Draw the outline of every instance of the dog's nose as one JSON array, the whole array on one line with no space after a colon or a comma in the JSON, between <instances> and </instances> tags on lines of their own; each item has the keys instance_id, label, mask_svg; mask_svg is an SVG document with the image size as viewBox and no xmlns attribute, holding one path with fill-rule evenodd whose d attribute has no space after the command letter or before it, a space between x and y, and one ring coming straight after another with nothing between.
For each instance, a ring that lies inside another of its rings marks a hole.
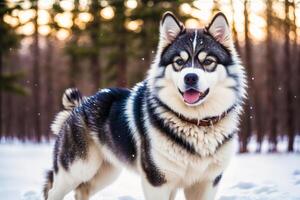
<instances>
[{"instance_id":1,"label":"dog's nose","mask_svg":"<svg viewBox=\"0 0 300 200\"><path fill-rule=\"evenodd\" d=\"M197 84L198 79L198 75L194 73L189 73L185 75L184 80L185 84L189 86L193 86Z\"/></svg>"}]
</instances>

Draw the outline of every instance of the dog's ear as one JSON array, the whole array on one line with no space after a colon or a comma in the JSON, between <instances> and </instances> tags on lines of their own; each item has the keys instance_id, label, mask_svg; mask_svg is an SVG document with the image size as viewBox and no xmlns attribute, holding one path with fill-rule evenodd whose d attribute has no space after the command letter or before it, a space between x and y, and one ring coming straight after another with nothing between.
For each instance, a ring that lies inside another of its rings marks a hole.
<instances>
[{"instance_id":1,"label":"dog's ear","mask_svg":"<svg viewBox=\"0 0 300 200\"><path fill-rule=\"evenodd\" d=\"M231 47L233 44L233 42L231 34L231 30L225 15L222 13L220 12L216 14L209 25L206 29L216 40L222 44L227 47Z\"/></svg>"},{"instance_id":2,"label":"dog's ear","mask_svg":"<svg viewBox=\"0 0 300 200\"><path fill-rule=\"evenodd\" d=\"M166 45L171 43L181 32L184 28L183 24L176 18L174 14L170 12L166 12L163 16L161 21L160 28L160 41L161 45L166 46Z\"/></svg>"}]
</instances>

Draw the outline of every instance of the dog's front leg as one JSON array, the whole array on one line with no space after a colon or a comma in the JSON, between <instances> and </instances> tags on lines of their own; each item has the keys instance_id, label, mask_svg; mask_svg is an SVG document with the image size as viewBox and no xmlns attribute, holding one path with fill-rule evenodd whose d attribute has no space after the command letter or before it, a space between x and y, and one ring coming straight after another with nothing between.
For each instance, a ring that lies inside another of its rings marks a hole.
<instances>
[{"instance_id":1,"label":"dog's front leg","mask_svg":"<svg viewBox=\"0 0 300 200\"><path fill-rule=\"evenodd\" d=\"M186 200L214 200L217 192L218 186L218 184L221 178L221 175L219 175L213 180L204 180L200 182L194 184L184 189Z\"/></svg>"},{"instance_id":2,"label":"dog's front leg","mask_svg":"<svg viewBox=\"0 0 300 200\"><path fill-rule=\"evenodd\" d=\"M142 183L144 195L146 200L173 200L175 197L176 192L174 189L174 188L167 184L164 184L160 186L154 186L149 183L148 180L144 179L143 178Z\"/></svg>"}]
</instances>

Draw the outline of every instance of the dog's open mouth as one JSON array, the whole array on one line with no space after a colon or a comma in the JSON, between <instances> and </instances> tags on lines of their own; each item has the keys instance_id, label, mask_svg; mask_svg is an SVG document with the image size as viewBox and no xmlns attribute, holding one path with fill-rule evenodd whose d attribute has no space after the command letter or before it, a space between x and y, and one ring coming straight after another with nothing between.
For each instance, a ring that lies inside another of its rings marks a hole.
<instances>
[{"instance_id":1,"label":"dog's open mouth","mask_svg":"<svg viewBox=\"0 0 300 200\"><path fill-rule=\"evenodd\" d=\"M189 89L184 92L179 91L182 95L185 102L189 104L195 104L201 100L205 97L206 97L209 92L209 90L208 88L205 92L201 92L197 90L193 89Z\"/></svg>"}]
</instances>

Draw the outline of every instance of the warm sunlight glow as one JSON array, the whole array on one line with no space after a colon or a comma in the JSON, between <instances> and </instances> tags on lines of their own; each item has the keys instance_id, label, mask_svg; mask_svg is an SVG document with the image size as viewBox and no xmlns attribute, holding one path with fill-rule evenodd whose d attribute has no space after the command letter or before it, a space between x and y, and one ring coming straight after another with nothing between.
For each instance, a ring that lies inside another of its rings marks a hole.
<instances>
[{"instance_id":1,"label":"warm sunlight glow","mask_svg":"<svg viewBox=\"0 0 300 200\"><path fill-rule=\"evenodd\" d=\"M104 0L100 0L100 5L103 7L107 7L109 5L108 1Z\"/></svg>"},{"instance_id":2,"label":"warm sunlight glow","mask_svg":"<svg viewBox=\"0 0 300 200\"><path fill-rule=\"evenodd\" d=\"M136 8L138 4L136 0L128 0L125 2L125 6L130 9L135 9Z\"/></svg>"},{"instance_id":3,"label":"warm sunlight glow","mask_svg":"<svg viewBox=\"0 0 300 200\"><path fill-rule=\"evenodd\" d=\"M191 19L187 19L185 22L185 26L188 28L199 28L200 27L199 20L193 19L195 18L189 18Z\"/></svg>"},{"instance_id":4,"label":"warm sunlight glow","mask_svg":"<svg viewBox=\"0 0 300 200\"><path fill-rule=\"evenodd\" d=\"M15 2L13 1L6 1L6 6L7 4L8 8L13 8L15 6Z\"/></svg>"},{"instance_id":5,"label":"warm sunlight glow","mask_svg":"<svg viewBox=\"0 0 300 200\"><path fill-rule=\"evenodd\" d=\"M41 25L43 26L39 26L38 31L38 33L44 36L50 35L48 34L52 31L51 30L50 26L46 25Z\"/></svg>"},{"instance_id":6,"label":"warm sunlight glow","mask_svg":"<svg viewBox=\"0 0 300 200\"><path fill-rule=\"evenodd\" d=\"M52 8L52 6L55 2L55 0L39 0L38 3L38 5L39 9L43 9L47 10Z\"/></svg>"},{"instance_id":7,"label":"warm sunlight glow","mask_svg":"<svg viewBox=\"0 0 300 200\"><path fill-rule=\"evenodd\" d=\"M115 14L114 9L110 6L103 8L100 12L101 17L105 19L105 20L109 20L113 18Z\"/></svg>"},{"instance_id":8,"label":"warm sunlight glow","mask_svg":"<svg viewBox=\"0 0 300 200\"><path fill-rule=\"evenodd\" d=\"M284 19L285 17L285 12L282 2L274 1L272 5L273 10L279 18Z\"/></svg>"},{"instance_id":9,"label":"warm sunlight glow","mask_svg":"<svg viewBox=\"0 0 300 200\"><path fill-rule=\"evenodd\" d=\"M64 9L62 10L69 11L70 11L74 9L74 5L73 1L67 0L63 0L61 1L60 2L60 6Z\"/></svg>"},{"instance_id":10,"label":"warm sunlight glow","mask_svg":"<svg viewBox=\"0 0 300 200\"><path fill-rule=\"evenodd\" d=\"M70 32L68 30L64 29L59 29L56 33L56 37L60 40L65 40L66 39L70 36Z\"/></svg>"},{"instance_id":11,"label":"warm sunlight glow","mask_svg":"<svg viewBox=\"0 0 300 200\"><path fill-rule=\"evenodd\" d=\"M50 17L51 19L49 12L45 10L39 10L38 13L38 24L40 25L44 25L49 23L50 21Z\"/></svg>"},{"instance_id":12,"label":"warm sunlight glow","mask_svg":"<svg viewBox=\"0 0 300 200\"><path fill-rule=\"evenodd\" d=\"M192 3L194 7L195 7L201 10L202 12L202 10L206 10L210 11L213 7L213 2L214 4L213 0L197 0Z\"/></svg>"},{"instance_id":13,"label":"warm sunlight glow","mask_svg":"<svg viewBox=\"0 0 300 200\"><path fill-rule=\"evenodd\" d=\"M12 16L17 17L19 16L19 11L21 10L15 9L11 12L11 14Z\"/></svg>"},{"instance_id":14,"label":"warm sunlight glow","mask_svg":"<svg viewBox=\"0 0 300 200\"><path fill-rule=\"evenodd\" d=\"M180 10L183 14L187 15L191 13L192 8L191 8L190 4L186 3L184 3L180 5Z\"/></svg>"},{"instance_id":15,"label":"warm sunlight glow","mask_svg":"<svg viewBox=\"0 0 300 200\"><path fill-rule=\"evenodd\" d=\"M296 24L299 29L300 27L300 8L299 6L296 10Z\"/></svg>"},{"instance_id":16,"label":"warm sunlight glow","mask_svg":"<svg viewBox=\"0 0 300 200\"><path fill-rule=\"evenodd\" d=\"M250 6L250 12L254 12L258 13L265 12L266 8L266 4L265 4L264 0L257 0L253 1L250 1L249 8Z\"/></svg>"},{"instance_id":17,"label":"warm sunlight glow","mask_svg":"<svg viewBox=\"0 0 300 200\"><path fill-rule=\"evenodd\" d=\"M81 20L82 19L76 18L74 22L76 24L79 29L84 30L86 27L86 23Z\"/></svg>"},{"instance_id":18,"label":"warm sunlight glow","mask_svg":"<svg viewBox=\"0 0 300 200\"><path fill-rule=\"evenodd\" d=\"M18 15L20 23L22 24L26 23L35 17L36 13L35 10L31 9L27 10L22 10L18 11Z\"/></svg>"},{"instance_id":19,"label":"warm sunlight glow","mask_svg":"<svg viewBox=\"0 0 300 200\"><path fill-rule=\"evenodd\" d=\"M251 38L255 40L253 41L259 42L265 40L266 34L264 30L266 29L264 29L259 27L253 24L250 24L249 29Z\"/></svg>"},{"instance_id":20,"label":"warm sunlight glow","mask_svg":"<svg viewBox=\"0 0 300 200\"><path fill-rule=\"evenodd\" d=\"M200 11L199 9L193 8L191 12L191 16L195 18L199 19L202 25L206 25L208 22L211 16L211 14L210 10L206 10Z\"/></svg>"},{"instance_id":21,"label":"warm sunlight glow","mask_svg":"<svg viewBox=\"0 0 300 200\"><path fill-rule=\"evenodd\" d=\"M15 26L19 25L19 22L17 18L15 17L13 17L7 14L5 14L3 18L4 22L8 24L13 27L17 27Z\"/></svg>"},{"instance_id":22,"label":"warm sunlight glow","mask_svg":"<svg viewBox=\"0 0 300 200\"><path fill-rule=\"evenodd\" d=\"M255 26L257 26L261 28L267 27L265 26L267 25L265 20L264 18L254 14L255 13L250 13L249 18L249 20L251 24L255 24Z\"/></svg>"},{"instance_id":23,"label":"warm sunlight glow","mask_svg":"<svg viewBox=\"0 0 300 200\"><path fill-rule=\"evenodd\" d=\"M68 12L63 12L65 13L58 13L54 18L54 19L60 27L65 28L71 28L73 24L72 17L72 13Z\"/></svg>"},{"instance_id":24,"label":"warm sunlight glow","mask_svg":"<svg viewBox=\"0 0 300 200\"><path fill-rule=\"evenodd\" d=\"M34 25L34 23L32 22L28 22L30 23L26 23L25 25L18 27L16 31L17 31L18 34L23 34L27 36L29 36L33 34L35 30Z\"/></svg>"},{"instance_id":25,"label":"warm sunlight glow","mask_svg":"<svg viewBox=\"0 0 300 200\"><path fill-rule=\"evenodd\" d=\"M21 7L24 9L29 9L31 6L31 2L29 0L25 0L21 3Z\"/></svg>"},{"instance_id":26,"label":"warm sunlight glow","mask_svg":"<svg viewBox=\"0 0 300 200\"><path fill-rule=\"evenodd\" d=\"M141 27L143 24L143 20L132 20L134 21L129 21L125 23L125 25L127 29L132 31L135 32L139 32L141 31Z\"/></svg>"},{"instance_id":27,"label":"warm sunlight glow","mask_svg":"<svg viewBox=\"0 0 300 200\"><path fill-rule=\"evenodd\" d=\"M89 7L89 0L79 0L79 10L82 11L87 11Z\"/></svg>"},{"instance_id":28,"label":"warm sunlight glow","mask_svg":"<svg viewBox=\"0 0 300 200\"><path fill-rule=\"evenodd\" d=\"M82 12L84 13L80 13L78 16L81 21L86 23L92 21L93 19L93 17L90 13L86 12Z\"/></svg>"},{"instance_id":29,"label":"warm sunlight glow","mask_svg":"<svg viewBox=\"0 0 300 200\"><path fill-rule=\"evenodd\" d=\"M218 2L219 8L226 15L229 22L231 25L234 18L235 23L235 27L237 31L239 40L244 40L244 2L239 0L224 0L216 2L215 0L194 0L187 3L181 3L179 7L180 14L189 18L185 21L185 25L190 28L202 27L208 24L213 15L212 11L214 7ZM56 14L54 20L62 28L70 29L75 24L82 30L86 29L87 23L92 21L93 17L88 11L91 1L89 0L79 0L79 11L77 19L72 19L73 16L71 12L75 7L74 4L74 0L62 0L58 1L60 5L65 12ZM265 0L249 1L249 17L250 27L249 31L251 38L255 41L260 42L266 38L265 29L266 31L266 4ZM29 35L32 33L32 23L30 23L35 16L35 10L30 8L32 5L31 0L24 0L19 3L22 9L15 9L9 14L4 14L3 21L13 27L18 27L18 32ZM49 29L46 25L52 21L49 12L56 0L41 0L37 2L39 6L38 19L38 25L43 26L39 31L40 33L45 35ZM106 0L98 0L99 4L104 8L98 12L103 20L112 20L115 16L115 9L110 5L110 1ZM273 11L279 19L285 20L284 2L282 1L273 1ZM125 0L124 2L125 8L125 16L130 18L133 9L136 9L139 5L140 0ZM141 30L143 22L139 20L130 21L128 20L125 24L127 29L138 33ZM296 6L296 23L297 27L300 27L300 7ZM12 0L8 0L8 6L14 7L18 1ZM294 20L294 12L291 6L290 8L289 16L292 21ZM166 3L160 6L167 7L171 4ZM296 39L295 35L291 35L291 39ZM297 28L297 32L300 33L300 28ZM298 39L300 40L300 34L298 34ZM234 11L234 16L232 13L232 8ZM151 4L151 0L147 5Z\"/></svg>"}]
</instances>

